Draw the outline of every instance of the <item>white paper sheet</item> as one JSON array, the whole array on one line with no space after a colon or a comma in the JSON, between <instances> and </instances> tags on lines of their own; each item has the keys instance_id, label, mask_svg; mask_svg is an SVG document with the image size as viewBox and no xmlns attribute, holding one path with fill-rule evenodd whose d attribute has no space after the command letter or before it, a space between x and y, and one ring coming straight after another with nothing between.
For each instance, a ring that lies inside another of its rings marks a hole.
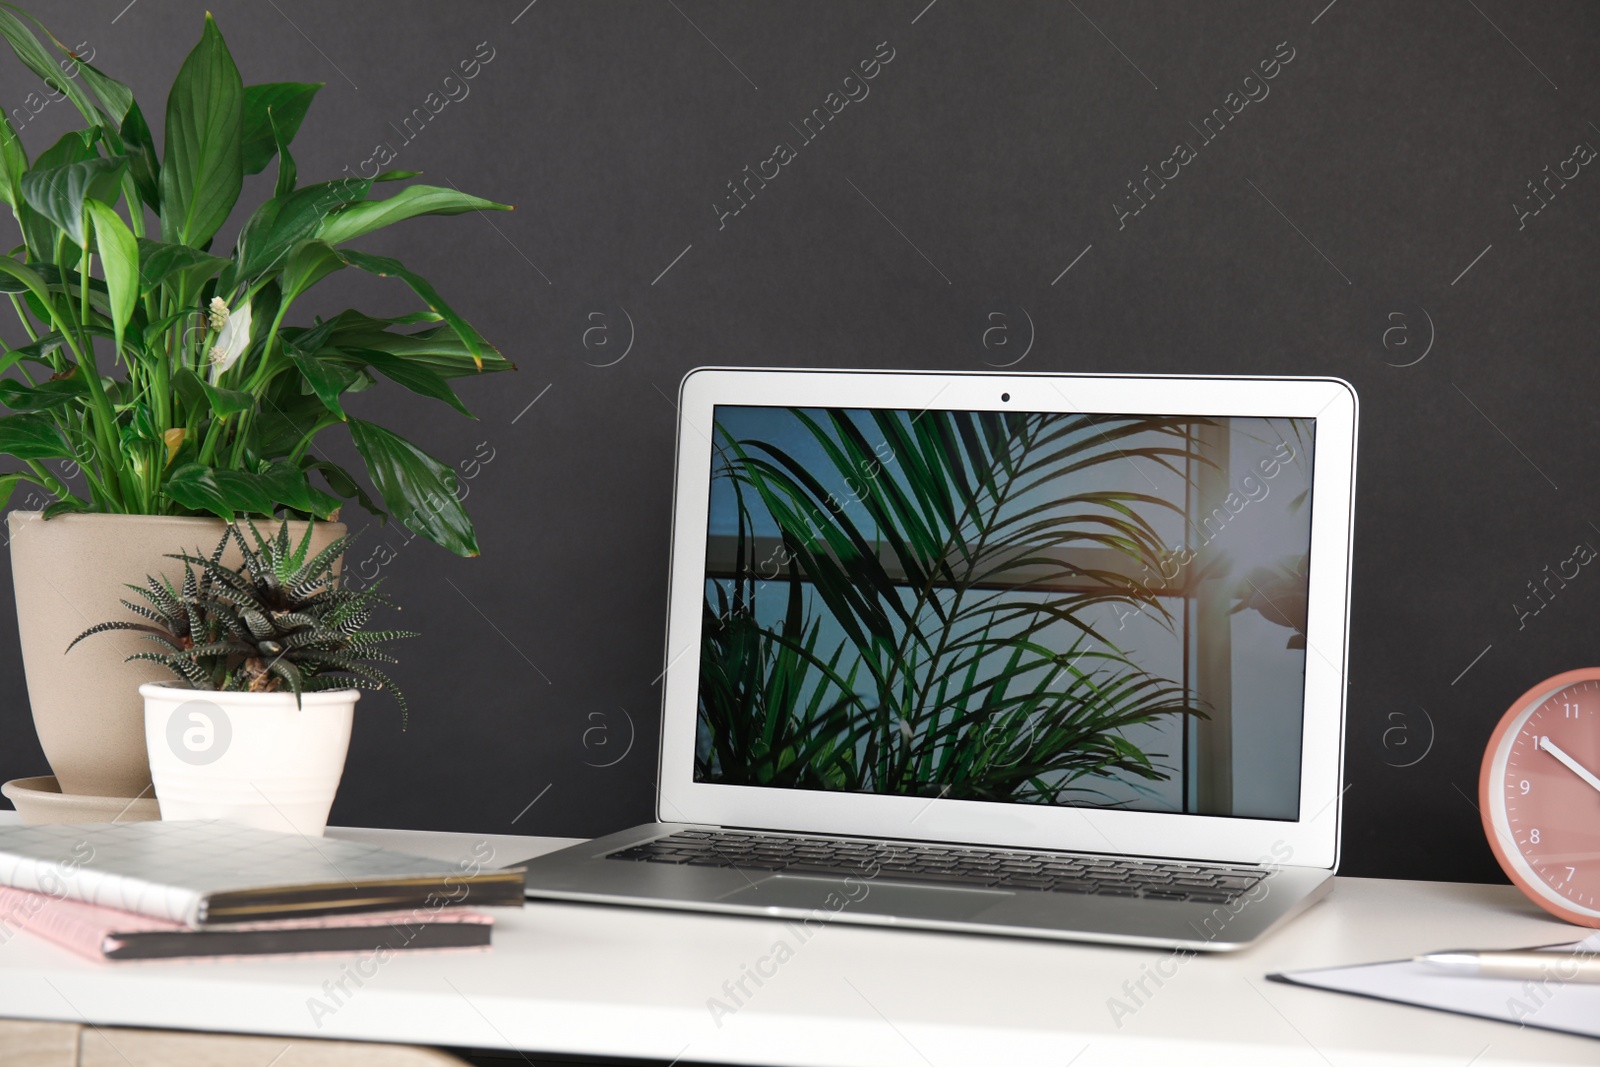
<instances>
[{"instance_id":1,"label":"white paper sheet","mask_svg":"<svg viewBox=\"0 0 1600 1067\"><path fill-rule=\"evenodd\" d=\"M1290 972L1268 976L1277 981L1364 996L1591 1037L1600 1038L1600 984L1552 981L1529 981L1444 975L1422 964L1404 960L1333 968ZM1576 943L1545 947L1551 953L1600 953L1600 932Z\"/></svg>"}]
</instances>

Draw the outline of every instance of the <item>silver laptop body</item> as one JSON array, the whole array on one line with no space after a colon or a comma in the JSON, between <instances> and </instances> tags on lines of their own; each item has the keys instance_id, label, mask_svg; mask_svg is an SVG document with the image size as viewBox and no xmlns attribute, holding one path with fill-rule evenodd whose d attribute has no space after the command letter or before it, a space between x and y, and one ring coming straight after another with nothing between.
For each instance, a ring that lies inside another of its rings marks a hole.
<instances>
[{"instance_id":1,"label":"silver laptop body","mask_svg":"<svg viewBox=\"0 0 1600 1067\"><path fill-rule=\"evenodd\" d=\"M1338 861L1356 395L1339 379L917 373L701 369L684 378L680 407L657 820L530 861L529 897L781 918L808 928L831 922L1208 950L1245 946L1325 894Z\"/></svg>"}]
</instances>

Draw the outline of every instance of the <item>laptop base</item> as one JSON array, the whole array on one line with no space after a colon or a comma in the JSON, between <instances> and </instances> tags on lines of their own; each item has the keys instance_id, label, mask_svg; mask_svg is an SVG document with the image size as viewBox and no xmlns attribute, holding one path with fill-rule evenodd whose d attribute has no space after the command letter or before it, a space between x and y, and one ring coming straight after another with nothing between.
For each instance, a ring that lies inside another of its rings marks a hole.
<instances>
[{"instance_id":1,"label":"laptop base","mask_svg":"<svg viewBox=\"0 0 1600 1067\"><path fill-rule=\"evenodd\" d=\"M795 921L810 927L833 923L1219 952L1243 948L1309 906L1331 888L1331 873L1324 869L1284 867L1274 870L1251 891L1226 904L908 883L888 874L835 876L628 861L608 858L612 854L696 826L652 822L534 859L527 864L527 895L530 899L649 907Z\"/></svg>"}]
</instances>

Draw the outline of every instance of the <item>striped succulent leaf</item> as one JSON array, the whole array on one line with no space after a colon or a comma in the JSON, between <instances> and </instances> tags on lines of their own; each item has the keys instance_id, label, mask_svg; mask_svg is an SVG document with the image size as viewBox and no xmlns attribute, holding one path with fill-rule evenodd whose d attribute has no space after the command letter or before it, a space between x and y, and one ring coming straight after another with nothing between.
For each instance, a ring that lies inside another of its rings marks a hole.
<instances>
[{"instance_id":1,"label":"striped succulent leaf","mask_svg":"<svg viewBox=\"0 0 1600 1067\"><path fill-rule=\"evenodd\" d=\"M375 585L357 591L340 586L336 567L352 537L342 536L314 555L310 550L312 526L297 543L290 537L287 521L269 536L248 522L249 538L236 523L228 528L210 556L181 552L168 555L184 564L185 574L178 586L154 576L143 586L127 586L145 602L121 601L140 620L113 620L91 627L73 641L68 650L89 636L112 631L131 631L161 646L161 651L140 652L128 659L160 663L186 685L205 690L302 693L348 688L394 692L405 722L409 711L402 692L376 664L398 662L382 646L417 634L406 630L363 630L376 607L396 607ZM237 545L243 562L236 569L221 562L230 543Z\"/></svg>"}]
</instances>

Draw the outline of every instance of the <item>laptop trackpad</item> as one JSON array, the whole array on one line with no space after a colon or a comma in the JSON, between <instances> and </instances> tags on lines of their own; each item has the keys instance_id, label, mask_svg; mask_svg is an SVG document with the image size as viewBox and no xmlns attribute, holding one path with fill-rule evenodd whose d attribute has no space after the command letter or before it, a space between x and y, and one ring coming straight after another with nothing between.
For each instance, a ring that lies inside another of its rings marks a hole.
<instances>
[{"instance_id":1,"label":"laptop trackpad","mask_svg":"<svg viewBox=\"0 0 1600 1067\"><path fill-rule=\"evenodd\" d=\"M954 889L866 883L852 878L850 886L836 879L775 875L750 886L745 886L720 899L745 907L778 907L831 912L856 911L930 919L958 920L971 918L993 906L999 898L1012 896L1009 892L967 888Z\"/></svg>"}]
</instances>

